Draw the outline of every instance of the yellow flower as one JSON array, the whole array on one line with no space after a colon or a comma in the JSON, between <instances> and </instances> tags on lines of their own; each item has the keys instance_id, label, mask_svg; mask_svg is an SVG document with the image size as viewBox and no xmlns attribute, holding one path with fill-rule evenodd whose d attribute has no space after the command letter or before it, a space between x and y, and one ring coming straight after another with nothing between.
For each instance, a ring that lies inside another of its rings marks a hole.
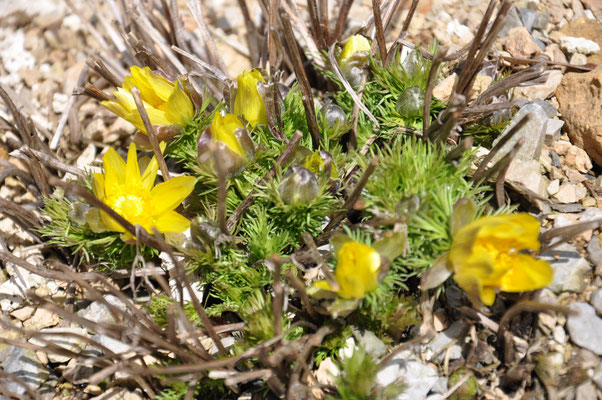
<instances>
[{"instance_id":1,"label":"yellow flower","mask_svg":"<svg viewBox=\"0 0 602 400\"><path fill-rule=\"evenodd\" d=\"M370 52L371 48L370 42L364 36L360 35L353 35L346 41L344 45L341 53L339 57L339 61L344 61L348 59L354 55L359 52Z\"/></svg>"},{"instance_id":2,"label":"yellow flower","mask_svg":"<svg viewBox=\"0 0 602 400\"><path fill-rule=\"evenodd\" d=\"M378 285L378 275L381 264L381 257L378 251L372 247L353 241L346 241L340 248L337 254L337 264L335 272L335 277L339 287L337 294L344 299L356 299L363 298L369 292L375 289ZM314 283L316 288L331 291L335 291L326 280Z\"/></svg>"},{"instance_id":3,"label":"yellow flower","mask_svg":"<svg viewBox=\"0 0 602 400\"><path fill-rule=\"evenodd\" d=\"M472 222L458 230L454 235L447 261L449 269L453 270L456 283L467 293L473 302L478 303L477 299L488 306L493 304L497 290L509 292L521 292L543 288L552 282L554 272L548 262L536 259L531 255L519 253L520 250L537 250L541 247L538 239L540 225L536 218L528 214L522 213L485 217Z\"/></svg>"},{"instance_id":4,"label":"yellow flower","mask_svg":"<svg viewBox=\"0 0 602 400\"><path fill-rule=\"evenodd\" d=\"M214 156L210 149L213 142L215 150L218 151L222 166L229 177L241 171L249 161L253 158L254 152L254 145L242 123L234 114L227 114L223 116L217 111L213 118L211 126L200 137L198 143L198 159L200 164L208 167L213 170Z\"/></svg>"},{"instance_id":5,"label":"yellow flower","mask_svg":"<svg viewBox=\"0 0 602 400\"><path fill-rule=\"evenodd\" d=\"M190 221L173 210L192 192L195 182L195 177L183 176L176 177L153 187L157 175L158 165L156 158L152 159L142 174L139 168L135 144L131 143L129 148L127 162L124 162L114 149L110 148L103 157L104 175L100 173L94 173L93 190L97 198L103 202L133 225L139 225L149 233L153 233L153 227L162 233L175 232L182 232L188 229L190 225ZM88 223L95 232L110 231L123 233L124 240L132 239L132 235L106 213L97 209L92 209L87 216Z\"/></svg>"},{"instance_id":6,"label":"yellow flower","mask_svg":"<svg viewBox=\"0 0 602 400\"><path fill-rule=\"evenodd\" d=\"M131 93L132 88L137 87L140 91L141 98L152 125L157 126L163 126L172 125L183 126L194 117L194 107L190 98L180 86L177 81L173 82L157 74L153 73L149 67L141 68L133 65L130 69L132 75L126 77L121 88L113 93L118 101L102 101L101 105L128 121L141 131L147 133L138 111L133 97Z\"/></svg>"},{"instance_id":7,"label":"yellow flower","mask_svg":"<svg viewBox=\"0 0 602 400\"><path fill-rule=\"evenodd\" d=\"M259 70L255 69L251 71L245 71L238 76L238 88L235 99L234 110L234 115L243 115L252 127L259 125L267 125L267 120L264 101L258 89L259 82L265 82Z\"/></svg>"}]
</instances>

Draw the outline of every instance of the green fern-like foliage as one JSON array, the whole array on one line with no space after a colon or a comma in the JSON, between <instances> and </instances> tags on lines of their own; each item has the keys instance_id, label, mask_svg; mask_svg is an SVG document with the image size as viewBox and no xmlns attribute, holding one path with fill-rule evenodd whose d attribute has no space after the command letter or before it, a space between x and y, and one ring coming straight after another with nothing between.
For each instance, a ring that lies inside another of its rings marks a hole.
<instances>
[{"instance_id":1,"label":"green fern-like foliage","mask_svg":"<svg viewBox=\"0 0 602 400\"><path fill-rule=\"evenodd\" d=\"M471 162L470 154L466 154L455 165L444 160L447 152L443 145L424 142L412 136L398 136L391 146L385 146L374 152L380 160L372 178L365 187L367 208L373 212L395 215L398 203L406 195L416 195L420 200L417 212L409 217L408 224L409 252L405 259L398 258L393 264L393 269L399 272L404 279L419 274L431 265L435 258L448 250L451 242L450 223L454 205L461 198L473 199L482 214L488 199L485 194L487 186L475 186L466 178ZM366 159L358 159L359 164L366 165Z\"/></svg>"},{"instance_id":2,"label":"green fern-like foliage","mask_svg":"<svg viewBox=\"0 0 602 400\"><path fill-rule=\"evenodd\" d=\"M48 239L46 243L69 249L72 254L80 254L82 262L94 263L97 271L131 268L137 255L135 246L125 244L118 233L113 232L99 233L93 232L87 223L85 218L90 206L77 199L69 198L61 191L57 191L52 195L44 198L44 206L41 212L51 220L37 230ZM150 260L158 255L158 251L140 244L138 250L141 256L146 260Z\"/></svg>"}]
</instances>

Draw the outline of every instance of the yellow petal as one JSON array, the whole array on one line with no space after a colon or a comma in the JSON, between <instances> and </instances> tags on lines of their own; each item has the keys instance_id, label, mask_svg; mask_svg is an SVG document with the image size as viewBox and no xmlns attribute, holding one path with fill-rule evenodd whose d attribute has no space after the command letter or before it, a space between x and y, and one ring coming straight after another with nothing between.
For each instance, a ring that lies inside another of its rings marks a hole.
<instances>
[{"instance_id":1,"label":"yellow petal","mask_svg":"<svg viewBox=\"0 0 602 400\"><path fill-rule=\"evenodd\" d=\"M141 180L138 162L137 157L136 146L134 143L130 143L127 160L126 166L125 179L125 188L126 192L131 193L139 192L141 185Z\"/></svg>"},{"instance_id":2,"label":"yellow petal","mask_svg":"<svg viewBox=\"0 0 602 400\"><path fill-rule=\"evenodd\" d=\"M166 111L166 116L172 123L176 123L182 126L186 124L185 118L190 121L194 118L194 107L188 95L177 85L167 100Z\"/></svg>"},{"instance_id":3,"label":"yellow petal","mask_svg":"<svg viewBox=\"0 0 602 400\"><path fill-rule=\"evenodd\" d=\"M337 265L335 273L335 277L341 288L338 294L344 298L361 298L368 292L374 290L378 284L377 276L381 261L380 256L376 250L369 246L352 241L343 244L340 249L337 255Z\"/></svg>"},{"instance_id":4,"label":"yellow petal","mask_svg":"<svg viewBox=\"0 0 602 400\"><path fill-rule=\"evenodd\" d=\"M141 179L142 189L146 191L150 191L153 186L154 182L155 182L158 171L158 162L155 156L150 161L143 174Z\"/></svg>"},{"instance_id":5,"label":"yellow petal","mask_svg":"<svg viewBox=\"0 0 602 400\"><path fill-rule=\"evenodd\" d=\"M162 76L154 73L149 67L145 67L145 74L146 78L150 85L153 89L156 94L163 102L167 102L172 93L174 88L177 84L168 80Z\"/></svg>"},{"instance_id":6,"label":"yellow petal","mask_svg":"<svg viewBox=\"0 0 602 400\"><path fill-rule=\"evenodd\" d=\"M101 218L99 209L93 208L89 210L86 216L86 220L93 232L97 233L101 233L107 231L107 227L104 222Z\"/></svg>"},{"instance_id":7,"label":"yellow petal","mask_svg":"<svg viewBox=\"0 0 602 400\"><path fill-rule=\"evenodd\" d=\"M128 115L130 111L130 110L125 109L119 101L103 101L99 103L110 111L114 113L118 116L122 118L126 119L126 115Z\"/></svg>"},{"instance_id":8,"label":"yellow petal","mask_svg":"<svg viewBox=\"0 0 602 400\"><path fill-rule=\"evenodd\" d=\"M511 256L512 263L512 267L502 278L500 284L501 291L512 292L518 292L534 290L548 286L553 281L553 269L547 261L542 260L538 260L531 256L526 254L516 254Z\"/></svg>"},{"instance_id":9,"label":"yellow petal","mask_svg":"<svg viewBox=\"0 0 602 400\"><path fill-rule=\"evenodd\" d=\"M151 82L149 78L149 74L153 74L149 67L142 69L136 66L135 66L130 69L132 76L133 85L140 90L141 97L144 101L152 106L157 108L166 102L155 92L155 88L151 84Z\"/></svg>"},{"instance_id":10,"label":"yellow petal","mask_svg":"<svg viewBox=\"0 0 602 400\"><path fill-rule=\"evenodd\" d=\"M370 43L364 36L360 35L353 35L346 41L344 45L341 53L339 57L340 60L345 60L353 55L354 53L364 51L370 51L371 48Z\"/></svg>"},{"instance_id":11,"label":"yellow petal","mask_svg":"<svg viewBox=\"0 0 602 400\"><path fill-rule=\"evenodd\" d=\"M250 72L245 71L238 76L238 87L235 99L234 108L234 115L244 115L245 119L253 126L260 124L264 125L267 124L267 120L264 101L259 92L257 86L259 81L265 81L258 70L254 70Z\"/></svg>"},{"instance_id":12,"label":"yellow petal","mask_svg":"<svg viewBox=\"0 0 602 400\"><path fill-rule=\"evenodd\" d=\"M117 232L125 232L125 228L123 227L107 214L103 211L100 211L100 216L102 220L104 223L104 225L108 231Z\"/></svg>"},{"instance_id":13,"label":"yellow petal","mask_svg":"<svg viewBox=\"0 0 602 400\"><path fill-rule=\"evenodd\" d=\"M479 219L469 224L465 228L470 229L475 227L479 227L478 240L490 240L500 252L517 251L523 249L539 250L540 244L538 239L540 226L538 220L534 217L526 213L520 213L518 214L507 214L496 216L490 216Z\"/></svg>"},{"instance_id":14,"label":"yellow petal","mask_svg":"<svg viewBox=\"0 0 602 400\"><path fill-rule=\"evenodd\" d=\"M242 147L234 133L235 129L244 129L244 127L238 118L232 114L226 114L223 118L220 113L215 113L211 127L211 132L213 136L213 141L218 141L223 143L231 150L240 156L245 157Z\"/></svg>"},{"instance_id":15,"label":"yellow petal","mask_svg":"<svg viewBox=\"0 0 602 400\"><path fill-rule=\"evenodd\" d=\"M105 185L105 182L104 175L100 173L94 173L93 178L93 191L95 195L98 199L102 201L104 199L105 195L104 189Z\"/></svg>"},{"instance_id":16,"label":"yellow petal","mask_svg":"<svg viewBox=\"0 0 602 400\"><path fill-rule=\"evenodd\" d=\"M170 125L171 123L168 119L165 111L164 111L145 105L145 109L152 125L157 126L166 125ZM147 133L145 128L141 117L137 109L135 109L128 114L125 118L127 120L137 127L140 130L145 133Z\"/></svg>"},{"instance_id":17,"label":"yellow petal","mask_svg":"<svg viewBox=\"0 0 602 400\"><path fill-rule=\"evenodd\" d=\"M194 177L186 176L180 176L171 179L156 186L152 189L150 198L151 212L151 216L158 216L166 211L174 209L191 193L194 187L196 179Z\"/></svg>"},{"instance_id":18,"label":"yellow petal","mask_svg":"<svg viewBox=\"0 0 602 400\"><path fill-rule=\"evenodd\" d=\"M116 151L112 148L109 148L103 157L103 163L105 174L104 173L105 189L105 195L108 196L108 192L111 191L112 187L116 185L123 185L125 182L125 178L126 164Z\"/></svg>"},{"instance_id":19,"label":"yellow petal","mask_svg":"<svg viewBox=\"0 0 602 400\"><path fill-rule=\"evenodd\" d=\"M457 273L453 275L454 282L455 281L461 289L463 289L473 304L477 305L482 302L484 304L488 305L492 305L495 298L495 291L494 294L493 299L491 299L491 291L487 290L484 294L483 292L483 284L476 276L469 274ZM482 292L485 296L484 300L482 297Z\"/></svg>"},{"instance_id":20,"label":"yellow petal","mask_svg":"<svg viewBox=\"0 0 602 400\"><path fill-rule=\"evenodd\" d=\"M159 232L183 232L187 230L190 226L190 222L188 219L174 211L169 210L165 212L155 219L155 226Z\"/></svg>"},{"instance_id":21,"label":"yellow petal","mask_svg":"<svg viewBox=\"0 0 602 400\"><path fill-rule=\"evenodd\" d=\"M126 111L131 112L137 109L134 98L130 91L127 91L122 88L118 88L113 94L117 98L119 102Z\"/></svg>"}]
</instances>

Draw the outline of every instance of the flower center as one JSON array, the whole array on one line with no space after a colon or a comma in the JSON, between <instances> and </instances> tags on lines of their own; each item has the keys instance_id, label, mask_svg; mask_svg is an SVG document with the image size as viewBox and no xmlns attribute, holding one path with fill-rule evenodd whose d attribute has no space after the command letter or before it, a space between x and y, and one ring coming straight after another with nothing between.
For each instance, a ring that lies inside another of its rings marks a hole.
<instances>
[{"instance_id":1,"label":"flower center","mask_svg":"<svg viewBox=\"0 0 602 400\"><path fill-rule=\"evenodd\" d=\"M128 221L133 224L137 224L141 217L143 216L145 207L145 203L144 199L140 196L133 195L123 195L116 198L113 204L113 209L122 216Z\"/></svg>"}]
</instances>

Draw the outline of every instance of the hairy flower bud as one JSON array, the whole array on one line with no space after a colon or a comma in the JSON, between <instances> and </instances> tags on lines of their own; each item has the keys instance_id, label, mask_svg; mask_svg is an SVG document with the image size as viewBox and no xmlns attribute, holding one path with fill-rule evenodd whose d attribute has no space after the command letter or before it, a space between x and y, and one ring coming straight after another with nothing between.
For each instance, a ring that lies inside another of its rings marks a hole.
<instances>
[{"instance_id":1,"label":"hairy flower bud","mask_svg":"<svg viewBox=\"0 0 602 400\"><path fill-rule=\"evenodd\" d=\"M231 114L227 114L222 117L220 113L215 113L211 126L200 136L198 143L198 158L199 164L206 167L216 175L218 171L215 168L215 158L219 160L221 168L225 171L227 177L230 177L242 171L246 165L254 157L254 146L252 141L243 125L235 115ZM218 152L215 155L213 151Z\"/></svg>"},{"instance_id":2,"label":"hairy flower bud","mask_svg":"<svg viewBox=\"0 0 602 400\"><path fill-rule=\"evenodd\" d=\"M309 203L317 197L319 190L318 181L316 177L311 171L304 167L299 166L295 166L288 169L283 176L279 186L279 193L284 203L288 205L296 205Z\"/></svg>"},{"instance_id":3,"label":"hairy flower bud","mask_svg":"<svg viewBox=\"0 0 602 400\"><path fill-rule=\"evenodd\" d=\"M353 35L345 43L338 59L341 70L344 76L352 86L356 86L360 84L370 53L371 46L369 41L361 35Z\"/></svg>"},{"instance_id":4,"label":"hairy flower bud","mask_svg":"<svg viewBox=\"0 0 602 400\"><path fill-rule=\"evenodd\" d=\"M396 213L401 217L411 218L418 210L420 206L420 197L415 194L404 194L400 200L397 204L396 209Z\"/></svg>"},{"instance_id":5,"label":"hairy flower bud","mask_svg":"<svg viewBox=\"0 0 602 400\"><path fill-rule=\"evenodd\" d=\"M409 53L402 62L401 66L410 79L415 77L418 74L422 74L426 72L426 66L420 52L415 49L409 52Z\"/></svg>"},{"instance_id":6,"label":"hairy flower bud","mask_svg":"<svg viewBox=\"0 0 602 400\"><path fill-rule=\"evenodd\" d=\"M243 115L245 119L249 122L252 127L259 125L267 125L267 120L264 101L258 85L262 85L265 81L259 70L255 69L251 71L245 71L237 77L238 87L234 104L234 115Z\"/></svg>"},{"instance_id":7,"label":"hairy flower bud","mask_svg":"<svg viewBox=\"0 0 602 400\"><path fill-rule=\"evenodd\" d=\"M338 105L329 100L320 108L320 113L323 117L326 122L329 126L334 127L340 126L346 122L346 116L344 110Z\"/></svg>"},{"instance_id":8,"label":"hairy flower bud","mask_svg":"<svg viewBox=\"0 0 602 400\"><path fill-rule=\"evenodd\" d=\"M398 99L396 104L396 108L400 115L405 118L413 117L417 117L421 116L424 107L425 97L424 91L420 87L416 86L412 86L406 88L400 95Z\"/></svg>"},{"instance_id":9,"label":"hairy flower bud","mask_svg":"<svg viewBox=\"0 0 602 400\"><path fill-rule=\"evenodd\" d=\"M194 246L205 252L208 252L215 248L215 241L219 238L221 231L218 225L214 222L208 220L202 216L198 216L191 221L190 232L191 238Z\"/></svg>"},{"instance_id":10,"label":"hairy flower bud","mask_svg":"<svg viewBox=\"0 0 602 400\"><path fill-rule=\"evenodd\" d=\"M330 178L336 179L338 177L338 173L331 154L323 150L320 150L313 153L307 157L303 160L303 166L309 170L316 175L319 175L324 172L329 164L330 174Z\"/></svg>"}]
</instances>

